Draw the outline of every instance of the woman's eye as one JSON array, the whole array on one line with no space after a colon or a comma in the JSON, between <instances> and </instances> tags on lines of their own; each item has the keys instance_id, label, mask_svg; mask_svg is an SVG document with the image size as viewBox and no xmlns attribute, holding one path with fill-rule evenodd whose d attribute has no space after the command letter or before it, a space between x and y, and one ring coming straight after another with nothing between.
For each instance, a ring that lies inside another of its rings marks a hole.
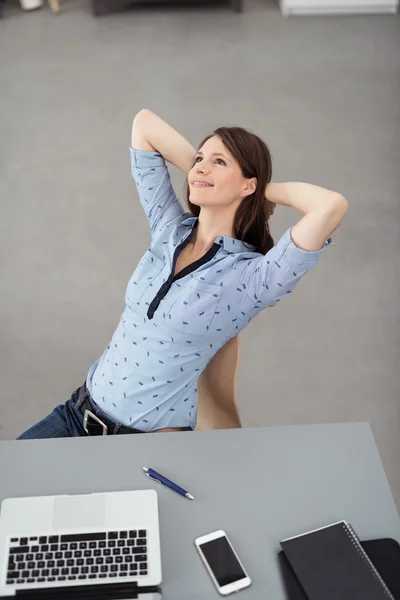
<instances>
[{"instance_id":1,"label":"woman's eye","mask_svg":"<svg viewBox=\"0 0 400 600\"><path fill-rule=\"evenodd\" d=\"M225 166L226 164L224 160L219 158L215 160L217 161L216 162L218 161ZM201 162L202 158L203 157L199 156L195 158L195 164L200 160Z\"/></svg>"}]
</instances>

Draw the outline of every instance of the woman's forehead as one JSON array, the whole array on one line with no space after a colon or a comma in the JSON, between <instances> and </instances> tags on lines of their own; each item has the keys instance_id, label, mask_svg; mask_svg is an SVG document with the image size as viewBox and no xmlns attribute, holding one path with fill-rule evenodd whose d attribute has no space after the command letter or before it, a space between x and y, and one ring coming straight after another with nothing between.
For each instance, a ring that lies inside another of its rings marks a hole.
<instances>
[{"instance_id":1,"label":"woman's forehead","mask_svg":"<svg viewBox=\"0 0 400 600\"><path fill-rule=\"evenodd\" d=\"M200 149L199 147L198 153L205 155L211 155L215 153L219 154L233 161L233 158L229 152L224 145L220 137L218 136L213 136L206 141Z\"/></svg>"}]
</instances>

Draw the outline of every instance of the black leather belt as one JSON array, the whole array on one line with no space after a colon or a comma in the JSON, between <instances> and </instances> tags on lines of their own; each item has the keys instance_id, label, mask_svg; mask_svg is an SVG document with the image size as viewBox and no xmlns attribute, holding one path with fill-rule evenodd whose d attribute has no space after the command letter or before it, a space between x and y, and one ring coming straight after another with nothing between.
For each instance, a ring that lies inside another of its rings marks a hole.
<instances>
[{"instance_id":1,"label":"black leather belt","mask_svg":"<svg viewBox=\"0 0 400 600\"><path fill-rule=\"evenodd\" d=\"M91 436L106 435L142 433L146 432L133 428L128 428L112 420L102 413L101 416L97 416L98 409L91 398L85 384L78 390L78 394L76 402L77 407L83 415L83 427L87 434Z\"/></svg>"}]
</instances>

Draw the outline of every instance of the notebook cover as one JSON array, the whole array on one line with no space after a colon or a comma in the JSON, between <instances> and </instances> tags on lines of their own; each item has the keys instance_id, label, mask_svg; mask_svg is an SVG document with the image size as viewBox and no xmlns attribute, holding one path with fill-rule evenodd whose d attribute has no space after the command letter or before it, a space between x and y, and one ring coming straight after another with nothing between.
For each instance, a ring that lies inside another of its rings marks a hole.
<instances>
[{"instance_id":1,"label":"notebook cover","mask_svg":"<svg viewBox=\"0 0 400 600\"><path fill-rule=\"evenodd\" d=\"M281 566L288 582L289 600L395 600L395 597L388 588L377 569L377 565L373 566L363 554L362 550L358 545L357 537L352 538L351 529L344 521L300 536L280 542L290 565L285 564L285 559L280 557ZM375 554L378 553L375 543Z\"/></svg>"},{"instance_id":2,"label":"notebook cover","mask_svg":"<svg viewBox=\"0 0 400 600\"><path fill-rule=\"evenodd\" d=\"M389 538L361 542L362 546L372 561L396 600L400 600L400 546L398 542ZM280 551L278 557L281 571L284 582L288 600L308 600L306 595L290 564L283 551Z\"/></svg>"}]
</instances>

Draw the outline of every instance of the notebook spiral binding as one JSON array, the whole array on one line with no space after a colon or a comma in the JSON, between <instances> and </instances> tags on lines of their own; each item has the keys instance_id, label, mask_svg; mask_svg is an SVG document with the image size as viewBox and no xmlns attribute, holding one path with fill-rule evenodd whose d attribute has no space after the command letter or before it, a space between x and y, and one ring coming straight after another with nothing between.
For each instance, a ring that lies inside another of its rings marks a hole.
<instances>
[{"instance_id":1,"label":"notebook spiral binding","mask_svg":"<svg viewBox=\"0 0 400 600\"><path fill-rule=\"evenodd\" d=\"M344 523L343 527L360 555L368 565L371 572L381 585L383 591L388 599L389 600L396 600L392 594L367 554L361 545L360 541L357 535L352 527L348 523Z\"/></svg>"}]
</instances>

